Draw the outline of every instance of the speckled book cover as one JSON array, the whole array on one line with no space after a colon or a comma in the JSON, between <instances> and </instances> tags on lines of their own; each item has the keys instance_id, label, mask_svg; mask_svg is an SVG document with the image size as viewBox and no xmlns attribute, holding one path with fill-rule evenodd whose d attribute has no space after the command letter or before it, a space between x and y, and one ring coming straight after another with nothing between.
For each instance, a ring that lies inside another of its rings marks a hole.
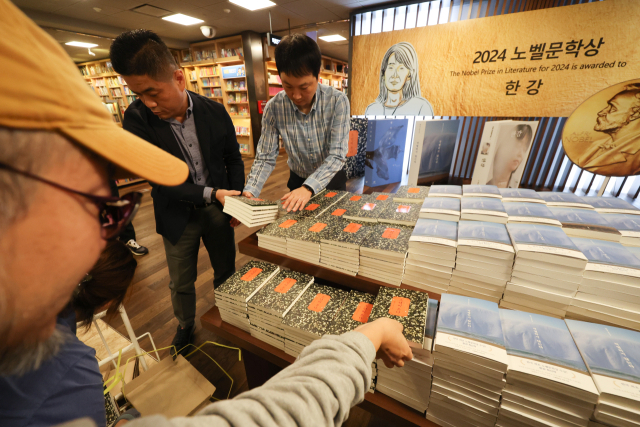
<instances>
[{"instance_id":1,"label":"speckled book cover","mask_svg":"<svg viewBox=\"0 0 640 427\"><path fill-rule=\"evenodd\" d=\"M392 193L374 192L370 194L371 198L376 201L380 201L393 200L394 194Z\"/></svg>"},{"instance_id":2,"label":"speckled book cover","mask_svg":"<svg viewBox=\"0 0 640 427\"><path fill-rule=\"evenodd\" d=\"M318 243L327 236L332 225L344 221L341 219L325 215L323 215L319 218L306 219L297 232L289 236L290 239L299 240Z\"/></svg>"},{"instance_id":3,"label":"speckled book cover","mask_svg":"<svg viewBox=\"0 0 640 427\"><path fill-rule=\"evenodd\" d=\"M301 227L300 223L304 221L304 218L296 218L287 216L278 219L274 222L265 227L257 233L263 235L284 238L286 238Z\"/></svg>"},{"instance_id":4,"label":"speckled book cover","mask_svg":"<svg viewBox=\"0 0 640 427\"><path fill-rule=\"evenodd\" d=\"M420 214L420 205L406 203L402 202L398 203L395 202L390 204L381 212L377 218L379 222L392 223L397 223L399 221L415 223L418 219Z\"/></svg>"},{"instance_id":5,"label":"speckled book cover","mask_svg":"<svg viewBox=\"0 0 640 427\"><path fill-rule=\"evenodd\" d=\"M416 203L422 202L429 194L430 188L425 186L413 186L404 185L400 186L393 198L412 199L416 200Z\"/></svg>"},{"instance_id":6,"label":"speckled book cover","mask_svg":"<svg viewBox=\"0 0 640 427\"><path fill-rule=\"evenodd\" d=\"M374 220L381 214L385 207L393 203L391 199L382 201L374 200L365 200L353 205L349 205L346 209L347 211L345 214L346 217L355 219L360 218Z\"/></svg>"},{"instance_id":7,"label":"speckled book cover","mask_svg":"<svg viewBox=\"0 0 640 427\"><path fill-rule=\"evenodd\" d=\"M385 224L379 224L374 227L369 235L362 244L361 247L386 251L405 253L408 249L408 243L412 233L413 227Z\"/></svg>"},{"instance_id":8,"label":"speckled book cover","mask_svg":"<svg viewBox=\"0 0 640 427\"><path fill-rule=\"evenodd\" d=\"M324 208L318 204L309 202L307 204L304 208L296 212L287 212L287 210L282 207L283 203L283 200L278 200L277 204L278 208L278 216L282 217L286 216L290 218L299 219L309 218L317 216L321 214L325 208Z\"/></svg>"},{"instance_id":9,"label":"speckled book cover","mask_svg":"<svg viewBox=\"0 0 640 427\"><path fill-rule=\"evenodd\" d=\"M422 347L424 339L429 298L428 293L403 289L387 287L381 287L375 301L369 320L370 323L379 318L386 317L396 320L404 326L403 333L407 340Z\"/></svg>"},{"instance_id":10,"label":"speckled book cover","mask_svg":"<svg viewBox=\"0 0 640 427\"><path fill-rule=\"evenodd\" d=\"M304 331L318 336L322 336L347 297L348 292L340 289L314 283L304 293L289 311L282 321L284 325Z\"/></svg>"},{"instance_id":11,"label":"speckled book cover","mask_svg":"<svg viewBox=\"0 0 640 427\"><path fill-rule=\"evenodd\" d=\"M357 327L368 322L376 297L377 296L353 290L349 293L342 306L327 329L325 333L333 335L339 335L353 330Z\"/></svg>"},{"instance_id":12,"label":"speckled book cover","mask_svg":"<svg viewBox=\"0 0 640 427\"><path fill-rule=\"evenodd\" d=\"M215 294L227 295L245 300L245 301L272 276L279 271L279 266L263 261L252 260L247 263L215 290Z\"/></svg>"},{"instance_id":13,"label":"speckled book cover","mask_svg":"<svg viewBox=\"0 0 640 427\"><path fill-rule=\"evenodd\" d=\"M328 232L322 237L321 241L331 243L331 242L351 244L360 246L372 230L373 227L364 222L344 220L340 220L333 223L329 228Z\"/></svg>"},{"instance_id":14,"label":"speckled book cover","mask_svg":"<svg viewBox=\"0 0 640 427\"><path fill-rule=\"evenodd\" d=\"M314 280L313 276L289 270L281 271L255 294L249 301L249 305L261 307L270 312L275 312L278 316L283 317L296 300L307 288Z\"/></svg>"},{"instance_id":15,"label":"speckled book cover","mask_svg":"<svg viewBox=\"0 0 640 427\"><path fill-rule=\"evenodd\" d=\"M259 198L249 198L242 196L225 196L227 197L240 202L249 206L276 206L278 202Z\"/></svg>"}]
</instances>

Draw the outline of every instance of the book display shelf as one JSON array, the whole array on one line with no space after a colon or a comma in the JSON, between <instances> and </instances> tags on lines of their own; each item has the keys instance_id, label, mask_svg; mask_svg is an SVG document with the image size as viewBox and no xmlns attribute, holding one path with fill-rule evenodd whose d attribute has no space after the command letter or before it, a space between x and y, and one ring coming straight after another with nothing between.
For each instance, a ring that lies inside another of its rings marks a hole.
<instances>
[{"instance_id":1,"label":"book display shelf","mask_svg":"<svg viewBox=\"0 0 640 427\"><path fill-rule=\"evenodd\" d=\"M329 57L323 56L321 69L319 77L319 82L332 87L344 92L347 86L347 75L345 72L347 68L347 63L343 61L337 60Z\"/></svg>"}]
</instances>

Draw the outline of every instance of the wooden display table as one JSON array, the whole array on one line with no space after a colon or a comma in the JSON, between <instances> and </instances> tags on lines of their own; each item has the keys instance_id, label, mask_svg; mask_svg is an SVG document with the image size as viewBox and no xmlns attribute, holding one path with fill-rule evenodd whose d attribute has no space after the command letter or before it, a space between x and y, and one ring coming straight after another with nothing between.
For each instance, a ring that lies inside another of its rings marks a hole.
<instances>
[{"instance_id":1,"label":"wooden display table","mask_svg":"<svg viewBox=\"0 0 640 427\"><path fill-rule=\"evenodd\" d=\"M262 384L281 369L287 367L295 361L294 357L264 342L239 328L222 321L217 307L214 307L201 317L202 326L244 350L243 354L249 387L253 388ZM264 260L296 271L312 275L321 282L342 288L354 289L376 295L380 286L392 286L376 280L358 276L354 277L326 268L289 257L285 255L258 247L257 242L257 237L255 233L238 243L240 253ZM419 426L434 427L438 425L427 420L423 414L381 393L366 393L365 400L358 406L374 415L385 419L399 426ZM402 288L420 291L422 290L402 284ZM439 294L429 293L430 298L441 299Z\"/></svg>"}]
</instances>

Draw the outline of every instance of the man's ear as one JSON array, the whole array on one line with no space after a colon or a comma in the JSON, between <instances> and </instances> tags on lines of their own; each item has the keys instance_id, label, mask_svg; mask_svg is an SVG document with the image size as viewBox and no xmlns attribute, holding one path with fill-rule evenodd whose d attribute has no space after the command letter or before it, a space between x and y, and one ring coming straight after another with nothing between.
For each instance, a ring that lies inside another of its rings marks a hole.
<instances>
[{"instance_id":1,"label":"man's ear","mask_svg":"<svg viewBox=\"0 0 640 427\"><path fill-rule=\"evenodd\" d=\"M184 73L182 69L178 69L173 72L173 80L177 83L179 87L183 90L186 88L186 81Z\"/></svg>"}]
</instances>

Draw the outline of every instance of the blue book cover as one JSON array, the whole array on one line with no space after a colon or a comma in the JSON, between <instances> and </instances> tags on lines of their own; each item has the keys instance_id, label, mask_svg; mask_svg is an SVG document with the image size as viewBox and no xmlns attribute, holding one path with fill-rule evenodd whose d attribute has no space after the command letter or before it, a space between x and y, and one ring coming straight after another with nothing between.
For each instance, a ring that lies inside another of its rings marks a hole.
<instances>
[{"instance_id":1,"label":"blue book cover","mask_svg":"<svg viewBox=\"0 0 640 427\"><path fill-rule=\"evenodd\" d=\"M455 242L457 241L458 227L458 223L451 221L429 219L419 218L411 235L410 241L424 241L438 243L438 239L443 239L450 241L450 245L455 246ZM449 243L443 242L441 242L447 244Z\"/></svg>"},{"instance_id":2,"label":"blue book cover","mask_svg":"<svg viewBox=\"0 0 640 427\"><path fill-rule=\"evenodd\" d=\"M551 203L555 204L557 203L572 204L581 205L587 207L591 206L583 200L578 196L573 193L565 192L543 192L538 192L539 196L548 204Z\"/></svg>"},{"instance_id":3,"label":"blue book cover","mask_svg":"<svg viewBox=\"0 0 640 427\"><path fill-rule=\"evenodd\" d=\"M550 210L545 204L521 202L506 202L502 204L509 217L518 217L541 218L557 223L558 222Z\"/></svg>"},{"instance_id":4,"label":"blue book cover","mask_svg":"<svg viewBox=\"0 0 640 427\"><path fill-rule=\"evenodd\" d=\"M590 263L613 265L635 269L640 269L640 260L626 247L617 242L573 237L571 239L578 248L587 258Z\"/></svg>"},{"instance_id":5,"label":"blue book cover","mask_svg":"<svg viewBox=\"0 0 640 427\"><path fill-rule=\"evenodd\" d=\"M584 201L592 206L596 209L611 210L628 210L640 213L640 210L631 204L626 201L616 197L581 197Z\"/></svg>"},{"instance_id":6,"label":"blue book cover","mask_svg":"<svg viewBox=\"0 0 640 427\"><path fill-rule=\"evenodd\" d=\"M503 336L498 304L489 301L451 294L442 294L440 304L437 322L437 333L445 333L488 343L504 348L505 344Z\"/></svg>"},{"instance_id":7,"label":"blue book cover","mask_svg":"<svg viewBox=\"0 0 640 427\"><path fill-rule=\"evenodd\" d=\"M462 195L462 187L458 185L431 185L428 197L438 197L441 195L461 197Z\"/></svg>"},{"instance_id":8,"label":"blue book cover","mask_svg":"<svg viewBox=\"0 0 640 427\"><path fill-rule=\"evenodd\" d=\"M640 384L640 332L611 326L567 319L565 321L590 370L594 374L615 378Z\"/></svg>"},{"instance_id":9,"label":"blue book cover","mask_svg":"<svg viewBox=\"0 0 640 427\"><path fill-rule=\"evenodd\" d=\"M514 201L526 199L535 200L539 201L539 203L544 203L544 201L535 190L528 189L514 188L499 188L499 191L503 199L514 199Z\"/></svg>"},{"instance_id":10,"label":"blue book cover","mask_svg":"<svg viewBox=\"0 0 640 427\"><path fill-rule=\"evenodd\" d=\"M461 210L469 209L474 210L490 211L497 212L506 213L505 209L501 200L496 198L478 197L466 197L461 199Z\"/></svg>"},{"instance_id":11,"label":"blue book cover","mask_svg":"<svg viewBox=\"0 0 640 427\"><path fill-rule=\"evenodd\" d=\"M547 225L527 224L510 223L506 226L515 245L533 245L547 247L547 246L567 249L580 252L573 242L561 228Z\"/></svg>"},{"instance_id":12,"label":"blue book cover","mask_svg":"<svg viewBox=\"0 0 640 427\"><path fill-rule=\"evenodd\" d=\"M640 259L640 247L627 247L627 250L633 254L636 258Z\"/></svg>"},{"instance_id":13,"label":"blue book cover","mask_svg":"<svg viewBox=\"0 0 640 427\"><path fill-rule=\"evenodd\" d=\"M418 184L421 184L421 179L427 178L435 174L444 173L449 173L456 143L460 120L438 120L436 121L425 121L425 130L422 148L421 158L418 179Z\"/></svg>"},{"instance_id":14,"label":"blue book cover","mask_svg":"<svg viewBox=\"0 0 640 427\"><path fill-rule=\"evenodd\" d=\"M435 336L437 322L438 310L438 306L439 304L437 300L430 298L428 302L428 306L426 323L425 332L425 337L432 342ZM424 348L431 350L431 346L429 345Z\"/></svg>"},{"instance_id":15,"label":"blue book cover","mask_svg":"<svg viewBox=\"0 0 640 427\"><path fill-rule=\"evenodd\" d=\"M458 224L458 240L471 240L491 242L512 246L511 240L504 224L480 221L460 221Z\"/></svg>"},{"instance_id":16,"label":"blue book cover","mask_svg":"<svg viewBox=\"0 0 640 427\"><path fill-rule=\"evenodd\" d=\"M494 195L498 198L502 197L497 186L493 185L463 185L463 196L469 196L473 197L473 196L482 194L489 195Z\"/></svg>"},{"instance_id":17,"label":"blue book cover","mask_svg":"<svg viewBox=\"0 0 640 427\"><path fill-rule=\"evenodd\" d=\"M553 207L549 207L555 218L559 220L563 224L576 224L586 226L593 226L610 227L609 223L597 212L594 210L581 209L577 208Z\"/></svg>"},{"instance_id":18,"label":"blue book cover","mask_svg":"<svg viewBox=\"0 0 640 427\"><path fill-rule=\"evenodd\" d=\"M516 356L534 360L579 371L588 375L588 371L564 320L532 313L504 309L500 309L499 313L502 321L502 328L506 350L509 356Z\"/></svg>"},{"instance_id":19,"label":"blue book cover","mask_svg":"<svg viewBox=\"0 0 640 427\"><path fill-rule=\"evenodd\" d=\"M367 131L367 146L365 160L365 186L373 187L402 181L405 152L407 149L407 138L409 123L409 119L385 119L383 120L369 120Z\"/></svg>"},{"instance_id":20,"label":"blue book cover","mask_svg":"<svg viewBox=\"0 0 640 427\"><path fill-rule=\"evenodd\" d=\"M625 214L605 213L600 214L607 222L610 226L616 229L621 232L625 231L628 232L640 232L640 215Z\"/></svg>"},{"instance_id":21,"label":"blue book cover","mask_svg":"<svg viewBox=\"0 0 640 427\"><path fill-rule=\"evenodd\" d=\"M443 210L454 211L459 213L461 208L461 200L457 198L445 197L427 197L424 201L420 209L425 212L432 212L435 210Z\"/></svg>"}]
</instances>

